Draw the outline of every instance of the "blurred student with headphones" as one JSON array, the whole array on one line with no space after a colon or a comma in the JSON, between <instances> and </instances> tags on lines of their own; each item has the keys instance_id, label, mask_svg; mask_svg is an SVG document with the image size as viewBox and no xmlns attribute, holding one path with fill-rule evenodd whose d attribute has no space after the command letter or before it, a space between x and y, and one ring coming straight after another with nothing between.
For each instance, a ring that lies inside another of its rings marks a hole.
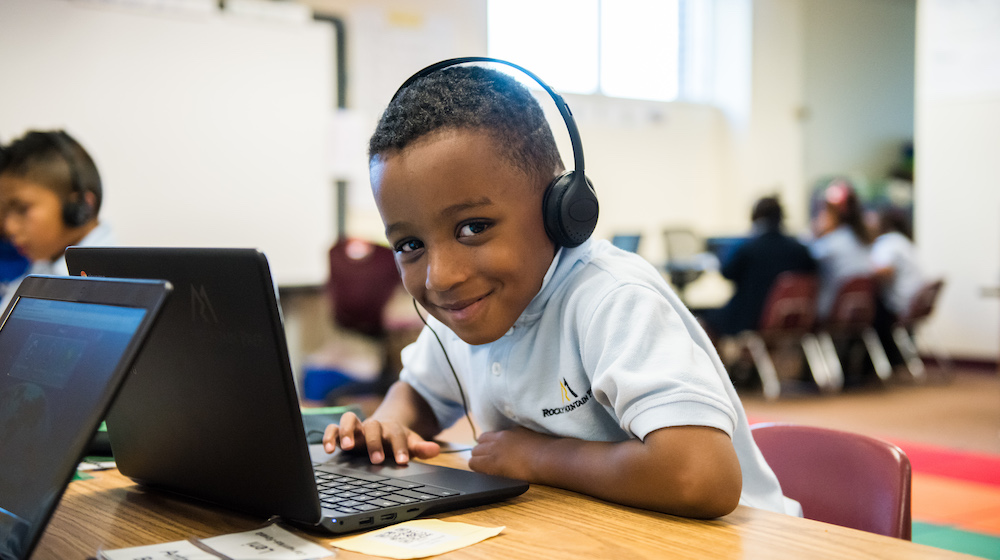
<instances>
[{"instance_id":1,"label":"blurred student with headphones","mask_svg":"<svg viewBox=\"0 0 1000 560\"><path fill-rule=\"evenodd\" d=\"M102 197L101 179L92 158L80 144L63 130L53 131L30 131L1 150L0 157L0 223L6 236L20 253L31 261L27 274L68 275L64 254L66 248L73 245L95 246L115 244L109 227L98 220ZM4 295L0 312L5 310L20 280L11 283Z\"/></svg>"},{"instance_id":2,"label":"blurred student with headphones","mask_svg":"<svg viewBox=\"0 0 1000 560\"><path fill-rule=\"evenodd\" d=\"M778 481L754 444L741 403L707 335L652 264L603 240L589 240L599 214L596 193L584 173L583 151L576 125L562 98L531 73L508 62L475 57L441 62L413 75L390 101L369 143L371 187L406 290L430 315L417 341L403 350L403 371L376 411L363 422L350 412L323 434L326 449L365 450L373 463L431 457L442 451L432 438L468 413L485 432L478 437L468 465L474 470L569 489L627 505L691 517L710 518L730 513L739 503L775 511L802 514L797 503L783 499ZM540 105L529 91L508 74L468 62L493 62L515 67L537 81L555 101L569 131L576 169L566 172Z\"/></svg>"}]
</instances>

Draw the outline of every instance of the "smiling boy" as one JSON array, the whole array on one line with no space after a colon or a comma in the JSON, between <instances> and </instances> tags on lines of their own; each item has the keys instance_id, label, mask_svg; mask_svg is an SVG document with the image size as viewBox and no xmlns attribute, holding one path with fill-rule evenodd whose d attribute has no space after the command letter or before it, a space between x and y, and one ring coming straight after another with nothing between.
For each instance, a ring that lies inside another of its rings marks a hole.
<instances>
[{"instance_id":1,"label":"smiling boy","mask_svg":"<svg viewBox=\"0 0 1000 560\"><path fill-rule=\"evenodd\" d=\"M403 371L377 410L363 423L350 413L324 435L326 450L366 448L372 462L381 463L389 452L398 463L435 456L441 449L430 439L462 417L464 394L468 394L470 412L484 430L468 461L473 470L574 490L619 503L690 517L709 518L729 514L739 503L785 512L779 484L754 444L739 399L707 336L653 267L638 256L618 250L605 241L587 241L577 247L560 247L546 235L542 207L546 187L563 169L553 137L538 103L525 88L507 75L480 67L454 66L423 76L401 91L384 112L369 145L372 190L406 289L432 317L416 342L403 351Z\"/></svg>"}]
</instances>

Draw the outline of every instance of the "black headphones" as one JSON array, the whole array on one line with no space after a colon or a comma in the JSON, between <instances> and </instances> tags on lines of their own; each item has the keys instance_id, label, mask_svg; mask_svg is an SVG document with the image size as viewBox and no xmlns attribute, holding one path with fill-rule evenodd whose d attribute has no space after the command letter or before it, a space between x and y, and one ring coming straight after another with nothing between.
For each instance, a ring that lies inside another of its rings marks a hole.
<instances>
[{"instance_id":1,"label":"black headphones","mask_svg":"<svg viewBox=\"0 0 1000 560\"><path fill-rule=\"evenodd\" d=\"M419 71L405 81L393 96L393 100L406 88L414 82L434 72L452 66L474 62L489 62L503 64L517 69L537 82L553 99L567 127L573 151L575 170L563 172L548 185L543 200L543 223L548 236L559 246L572 247L579 246L591 236L597 223L599 208L597 197L593 185L585 175L582 143L576 123L568 106L562 97L536 75L521 66L504 60L486 57L462 57L445 60L431 65Z\"/></svg>"},{"instance_id":2,"label":"black headphones","mask_svg":"<svg viewBox=\"0 0 1000 560\"><path fill-rule=\"evenodd\" d=\"M69 197L63 202L62 217L65 224L70 227L78 227L84 225L93 218L95 210L93 206L86 201L85 194L93 191L99 198L101 190L100 178L94 173L88 173L85 181L81 173L79 159L76 154L72 140L63 130L44 133L49 142L57 149L69 168L71 188Z\"/></svg>"}]
</instances>

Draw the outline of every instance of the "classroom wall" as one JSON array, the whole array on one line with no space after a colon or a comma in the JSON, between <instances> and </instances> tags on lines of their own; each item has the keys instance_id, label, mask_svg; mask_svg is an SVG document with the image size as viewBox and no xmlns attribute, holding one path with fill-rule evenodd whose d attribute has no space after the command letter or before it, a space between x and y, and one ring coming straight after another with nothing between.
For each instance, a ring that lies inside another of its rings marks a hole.
<instances>
[{"instance_id":1,"label":"classroom wall","mask_svg":"<svg viewBox=\"0 0 1000 560\"><path fill-rule=\"evenodd\" d=\"M901 144L914 140L914 85L916 4L914 0L806 0L801 6L804 27L801 55L806 62L803 66L803 168L806 180L812 182L824 176L848 174L860 182L882 180L899 160Z\"/></svg>"},{"instance_id":2,"label":"classroom wall","mask_svg":"<svg viewBox=\"0 0 1000 560\"><path fill-rule=\"evenodd\" d=\"M64 128L88 149L100 169L105 195L100 220L110 223L121 245L253 247L266 252L278 283L286 286L318 284L326 279L326 253L333 240L333 187L324 161L327 129L333 106L333 26L312 21L307 12L299 21L262 18L219 10L218 3L208 0L173 6L107 1L1 0L0 7L0 138L5 143L31 129Z\"/></svg>"},{"instance_id":3,"label":"classroom wall","mask_svg":"<svg viewBox=\"0 0 1000 560\"><path fill-rule=\"evenodd\" d=\"M1000 166L997 162L997 150L1000 145L1000 2L951 2L947 0L918 0L915 169L916 207L916 231L920 260L947 280L941 300L927 330L932 342L958 355L996 360L1000 341L1000 304L996 291L1000 278Z\"/></svg>"}]
</instances>

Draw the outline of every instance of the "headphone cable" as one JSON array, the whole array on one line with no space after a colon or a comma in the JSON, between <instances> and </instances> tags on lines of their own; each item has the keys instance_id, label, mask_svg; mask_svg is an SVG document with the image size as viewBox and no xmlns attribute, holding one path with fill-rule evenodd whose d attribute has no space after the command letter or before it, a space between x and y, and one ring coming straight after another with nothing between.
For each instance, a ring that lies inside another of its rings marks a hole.
<instances>
[{"instance_id":1,"label":"headphone cable","mask_svg":"<svg viewBox=\"0 0 1000 560\"><path fill-rule=\"evenodd\" d=\"M478 436L476 428L472 420L465 394L460 381L444 346L442 341L434 329L428 323L420 312L415 299L412 299L413 306L422 323L427 327L436 339L444 354L447 363L453 375L461 397L466 418L472 431L474 441L478 441Z\"/></svg>"}]
</instances>

